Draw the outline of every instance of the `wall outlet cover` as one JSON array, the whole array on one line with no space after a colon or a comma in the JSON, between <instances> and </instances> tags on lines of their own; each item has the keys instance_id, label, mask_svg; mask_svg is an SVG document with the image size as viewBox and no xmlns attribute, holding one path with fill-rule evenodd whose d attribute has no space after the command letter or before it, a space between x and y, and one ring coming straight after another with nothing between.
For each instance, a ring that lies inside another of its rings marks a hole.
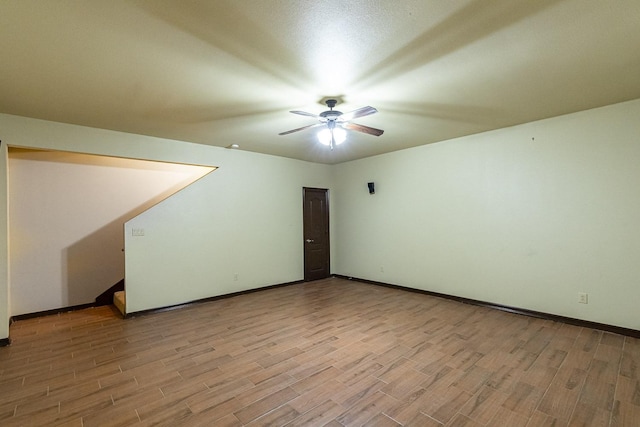
<instances>
[{"instance_id":1,"label":"wall outlet cover","mask_svg":"<svg viewBox=\"0 0 640 427\"><path fill-rule=\"evenodd\" d=\"M578 294L578 302L584 304L588 304L588 294L586 293L581 292L579 293Z\"/></svg>"}]
</instances>

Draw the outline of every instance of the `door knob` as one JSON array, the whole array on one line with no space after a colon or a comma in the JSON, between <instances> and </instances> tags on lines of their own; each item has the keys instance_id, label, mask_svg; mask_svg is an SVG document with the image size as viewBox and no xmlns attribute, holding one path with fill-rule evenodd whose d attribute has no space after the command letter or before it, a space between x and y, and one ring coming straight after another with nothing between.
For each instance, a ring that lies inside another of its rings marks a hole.
<instances>
[{"instance_id":1,"label":"door knob","mask_svg":"<svg viewBox=\"0 0 640 427\"><path fill-rule=\"evenodd\" d=\"M306 242L308 243L312 243L315 241L311 239L306 239Z\"/></svg>"}]
</instances>

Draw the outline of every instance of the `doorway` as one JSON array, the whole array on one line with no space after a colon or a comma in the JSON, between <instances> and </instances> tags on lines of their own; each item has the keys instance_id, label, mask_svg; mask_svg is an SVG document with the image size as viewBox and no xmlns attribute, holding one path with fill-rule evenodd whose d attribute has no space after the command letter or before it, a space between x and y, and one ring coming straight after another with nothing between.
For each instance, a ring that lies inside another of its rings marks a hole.
<instances>
[{"instance_id":1,"label":"doorway","mask_svg":"<svg viewBox=\"0 0 640 427\"><path fill-rule=\"evenodd\" d=\"M310 281L317 280L329 277L330 273L329 219L329 198L328 189L310 188L303 188L303 223L304 267L304 281Z\"/></svg>"}]
</instances>

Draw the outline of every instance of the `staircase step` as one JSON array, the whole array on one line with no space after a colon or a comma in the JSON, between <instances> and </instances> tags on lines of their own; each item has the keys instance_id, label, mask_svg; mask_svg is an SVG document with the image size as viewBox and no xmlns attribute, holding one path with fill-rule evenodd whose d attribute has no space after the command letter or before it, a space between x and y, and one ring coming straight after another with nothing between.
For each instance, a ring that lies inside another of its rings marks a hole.
<instances>
[{"instance_id":1,"label":"staircase step","mask_svg":"<svg viewBox=\"0 0 640 427\"><path fill-rule=\"evenodd\" d=\"M126 314L126 302L125 291L119 291L114 293L113 300L114 305L115 305L122 314L124 317Z\"/></svg>"}]
</instances>

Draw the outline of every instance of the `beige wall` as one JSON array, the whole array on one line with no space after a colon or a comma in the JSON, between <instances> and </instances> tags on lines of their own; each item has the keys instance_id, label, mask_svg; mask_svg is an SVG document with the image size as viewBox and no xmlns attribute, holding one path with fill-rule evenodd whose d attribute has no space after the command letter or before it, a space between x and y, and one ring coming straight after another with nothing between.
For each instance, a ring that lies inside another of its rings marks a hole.
<instances>
[{"instance_id":1,"label":"beige wall","mask_svg":"<svg viewBox=\"0 0 640 427\"><path fill-rule=\"evenodd\" d=\"M9 149L9 204L10 296L9 303L11 316L91 303L103 292L124 278L124 222L209 172L212 168L53 151Z\"/></svg>"},{"instance_id":2,"label":"beige wall","mask_svg":"<svg viewBox=\"0 0 640 427\"><path fill-rule=\"evenodd\" d=\"M0 341L9 337L9 299L10 295L9 290L9 235L8 212L8 151L6 141L0 144Z\"/></svg>"},{"instance_id":3,"label":"beige wall","mask_svg":"<svg viewBox=\"0 0 640 427\"><path fill-rule=\"evenodd\" d=\"M365 159L336 166L337 241L335 272L340 274L636 329L640 329L637 303L640 299L640 192L638 188L640 181L640 100L625 103ZM367 181L376 181L376 194L370 197L366 188ZM579 292L589 293L589 303L585 305L577 302Z\"/></svg>"},{"instance_id":4,"label":"beige wall","mask_svg":"<svg viewBox=\"0 0 640 427\"><path fill-rule=\"evenodd\" d=\"M154 208L127 222L125 237L126 246L127 312L132 312L281 283L296 281L303 279L302 187L330 187L330 167L268 156L236 152L238 157L230 160L222 167ZM144 236L132 236L133 228L144 229Z\"/></svg>"}]
</instances>

